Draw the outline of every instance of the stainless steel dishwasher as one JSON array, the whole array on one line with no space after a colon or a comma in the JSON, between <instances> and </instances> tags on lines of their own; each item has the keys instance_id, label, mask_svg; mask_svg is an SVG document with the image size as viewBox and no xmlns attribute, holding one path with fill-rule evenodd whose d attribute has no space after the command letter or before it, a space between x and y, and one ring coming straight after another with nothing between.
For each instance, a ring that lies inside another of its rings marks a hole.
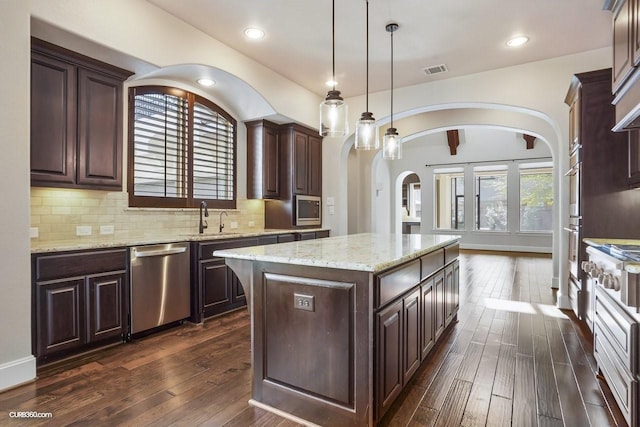
<instances>
[{"instance_id":1,"label":"stainless steel dishwasher","mask_svg":"<svg viewBox=\"0 0 640 427\"><path fill-rule=\"evenodd\" d=\"M189 243L171 243L166 244L131 247L130 252L130 290L131 318L130 333L134 334L190 317L190 266Z\"/></svg>"}]
</instances>

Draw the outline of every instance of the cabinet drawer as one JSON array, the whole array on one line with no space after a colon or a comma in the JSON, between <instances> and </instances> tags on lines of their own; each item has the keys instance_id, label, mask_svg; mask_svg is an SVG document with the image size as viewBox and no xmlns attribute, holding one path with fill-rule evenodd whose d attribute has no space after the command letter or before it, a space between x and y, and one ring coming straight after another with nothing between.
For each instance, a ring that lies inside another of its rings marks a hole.
<instances>
[{"instance_id":1,"label":"cabinet drawer","mask_svg":"<svg viewBox=\"0 0 640 427\"><path fill-rule=\"evenodd\" d=\"M209 259L214 257L213 252L217 250L231 249L238 248L254 246L258 245L258 238L242 238L238 239L225 240L200 244L199 247L198 259Z\"/></svg>"},{"instance_id":2,"label":"cabinet drawer","mask_svg":"<svg viewBox=\"0 0 640 427\"><path fill-rule=\"evenodd\" d=\"M277 238L278 243L290 242L295 241L295 235L293 234L285 234L281 235L278 235Z\"/></svg>"},{"instance_id":3,"label":"cabinet drawer","mask_svg":"<svg viewBox=\"0 0 640 427\"><path fill-rule=\"evenodd\" d=\"M630 374L625 367L621 364L619 359L612 350L613 344L607 339L607 335L596 323L594 337L594 355L598 366L605 378L620 409L629 425L636 425L638 420L632 419L637 417L633 407L637 406L638 392L638 382L632 378Z\"/></svg>"},{"instance_id":4,"label":"cabinet drawer","mask_svg":"<svg viewBox=\"0 0 640 427\"><path fill-rule=\"evenodd\" d=\"M416 259L398 268L382 274L377 277L376 284L376 307L380 307L384 305L409 290L413 287L420 283L420 259Z\"/></svg>"},{"instance_id":5,"label":"cabinet drawer","mask_svg":"<svg viewBox=\"0 0 640 427\"><path fill-rule=\"evenodd\" d=\"M633 318L625 312L600 288L596 288L595 324L606 337L611 344L612 349L618 357L623 365L633 374L637 374L637 363L636 356L638 340L637 339L637 324Z\"/></svg>"},{"instance_id":6,"label":"cabinet drawer","mask_svg":"<svg viewBox=\"0 0 640 427\"><path fill-rule=\"evenodd\" d=\"M569 297L572 308L577 317L580 315L580 304L582 291L580 289L578 283L570 279L568 289L569 293Z\"/></svg>"},{"instance_id":7,"label":"cabinet drawer","mask_svg":"<svg viewBox=\"0 0 640 427\"><path fill-rule=\"evenodd\" d=\"M423 256L420 258L421 262L421 280L425 279L431 275L444 266L444 249L438 249L438 250Z\"/></svg>"},{"instance_id":8,"label":"cabinet drawer","mask_svg":"<svg viewBox=\"0 0 640 427\"><path fill-rule=\"evenodd\" d=\"M448 246L444 248L445 265L448 264L458 258L459 254L459 244L454 244Z\"/></svg>"},{"instance_id":9,"label":"cabinet drawer","mask_svg":"<svg viewBox=\"0 0 640 427\"><path fill-rule=\"evenodd\" d=\"M81 276L112 271L126 270L128 261L127 249L117 249L115 250L95 251L79 253L66 253L51 255L40 255L35 257L35 281L39 282L63 278Z\"/></svg>"}]
</instances>

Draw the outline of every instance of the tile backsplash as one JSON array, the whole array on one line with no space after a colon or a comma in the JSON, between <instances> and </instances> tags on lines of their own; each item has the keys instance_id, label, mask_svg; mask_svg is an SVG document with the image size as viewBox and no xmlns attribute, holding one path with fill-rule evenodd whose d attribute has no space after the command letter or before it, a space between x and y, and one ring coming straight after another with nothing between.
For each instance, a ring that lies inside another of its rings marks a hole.
<instances>
[{"instance_id":1,"label":"tile backsplash","mask_svg":"<svg viewBox=\"0 0 640 427\"><path fill-rule=\"evenodd\" d=\"M199 209L170 209L128 208L128 193L89 190L63 189L31 187L31 228L37 228L38 237L32 239L40 242L51 241L82 241L88 238L125 240L152 237L162 234L190 234L198 232L199 216ZM264 202L260 200L238 200L236 209L225 210L229 216L223 216L226 231L252 232L264 229ZM220 210L209 209L208 228L205 232L210 234L218 232ZM78 226L91 229L91 236L76 236L76 230ZM100 234L101 226L107 231L113 225L113 234ZM237 229L231 229L232 222L237 223Z\"/></svg>"}]
</instances>

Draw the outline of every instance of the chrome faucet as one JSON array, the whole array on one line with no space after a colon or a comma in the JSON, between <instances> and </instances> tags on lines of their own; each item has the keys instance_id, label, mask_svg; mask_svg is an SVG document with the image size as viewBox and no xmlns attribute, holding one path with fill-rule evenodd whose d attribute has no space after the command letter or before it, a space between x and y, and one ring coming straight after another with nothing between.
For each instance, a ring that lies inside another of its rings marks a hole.
<instances>
[{"instance_id":1,"label":"chrome faucet","mask_svg":"<svg viewBox=\"0 0 640 427\"><path fill-rule=\"evenodd\" d=\"M221 234L224 228L224 225L222 221L222 216L223 214L227 216L228 218L228 215L226 211L222 211L221 213L220 211L220 220L219 231Z\"/></svg>"},{"instance_id":2,"label":"chrome faucet","mask_svg":"<svg viewBox=\"0 0 640 427\"><path fill-rule=\"evenodd\" d=\"M207 227L208 229L208 224L206 220L203 220L203 210L204 212L204 217L208 217L209 215L207 207L207 203L203 200L200 204L199 226L199 233L202 234Z\"/></svg>"}]
</instances>

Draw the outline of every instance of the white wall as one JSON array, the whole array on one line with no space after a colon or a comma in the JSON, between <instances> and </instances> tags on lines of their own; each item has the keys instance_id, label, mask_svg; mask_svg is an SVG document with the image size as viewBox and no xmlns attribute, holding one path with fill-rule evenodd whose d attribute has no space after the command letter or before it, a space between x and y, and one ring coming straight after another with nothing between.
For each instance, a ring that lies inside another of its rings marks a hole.
<instances>
[{"instance_id":1,"label":"white wall","mask_svg":"<svg viewBox=\"0 0 640 427\"><path fill-rule=\"evenodd\" d=\"M534 149L527 150L525 141L520 133L505 129L474 126L459 130L461 143L455 156L450 155L445 132L437 132L421 136L405 143L403 159L389 163L391 170L390 181L397 183L391 188L392 212L396 211L401 199L401 189L397 184L408 171L416 173L420 179L422 198L422 212L421 233L461 234L461 247L474 249L509 250L551 253L553 236L519 232L519 185L518 164L527 162L511 161L526 158L551 160L551 151L545 141L535 140ZM481 232L473 230L474 201L473 196L475 192L473 174L473 168L493 163L505 165L509 168L508 181L508 230L504 232ZM465 206L466 230L439 231L434 229L434 170L453 166L463 168L465 172ZM400 217L395 215L391 229L399 229Z\"/></svg>"},{"instance_id":2,"label":"white wall","mask_svg":"<svg viewBox=\"0 0 640 427\"><path fill-rule=\"evenodd\" d=\"M31 304L29 230L29 113L30 48L28 3L8 0L0 0L0 27L2 31L0 38L0 74L11 77L3 86L3 95L0 101L0 127L3 131L0 147L2 158L0 170L0 193L4 202L0 213L0 390L29 380L35 376L35 361L31 354Z\"/></svg>"}]
</instances>

